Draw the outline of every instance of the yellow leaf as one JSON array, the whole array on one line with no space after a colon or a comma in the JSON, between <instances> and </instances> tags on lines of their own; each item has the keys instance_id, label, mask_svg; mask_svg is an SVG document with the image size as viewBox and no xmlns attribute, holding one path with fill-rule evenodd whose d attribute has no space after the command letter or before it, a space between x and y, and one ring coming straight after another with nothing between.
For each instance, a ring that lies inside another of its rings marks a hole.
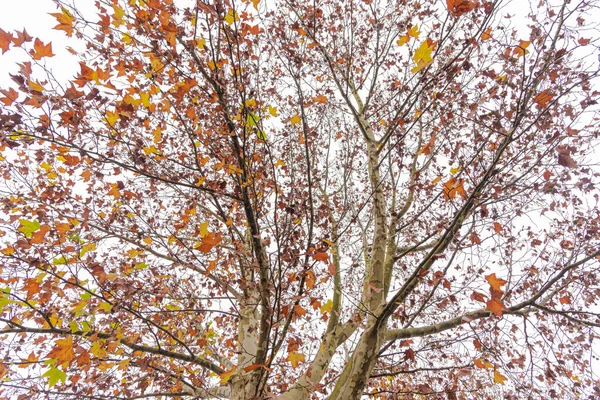
<instances>
[{"instance_id":1,"label":"yellow leaf","mask_svg":"<svg viewBox=\"0 0 600 400\"><path fill-rule=\"evenodd\" d=\"M498 383L503 385L507 379L508 378L503 375L497 370L495 370L494 373L494 382L497 383Z\"/></svg>"},{"instance_id":2,"label":"yellow leaf","mask_svg":"<svg viewBox=\"0 0 600 400\"><path fill-rule=\"evenodd\" d=\"M200 233L201 238L203 238L207 235L208 231L208 222L204 221L206 222L201 223L199 227Z\"/></svg>"},{"instance_id":3,"label":"yellow leaf","mask_svg":"<svg viewBox=\"0 0 600 400\"><path fill-rule=\"evenodd\" d=\"M115 126L115 125L119 118L119 115L116 113L110 111L106 111L106 119L109 124L111 127Z\"/></svg>"},{"instance_id":4,"label":"yellow leaf","mask_svg":"<svg viewBox=\"0 0 600 400\"><path fill-rule=\"evenodd\" d=\"M197 48L201 49L201 50L205 48L206 44L206 40L203 38L197 38L196 40L196 44Z\"/></svg>"},{"instance_id":5,"label":"yellow leaf","mask_svg":"<svg viewBox=\"0 0 600 400\"><path fill-rule=\"evenodd\" d=\"M454 167L450 169L450 173L453 175L457 174L461 169L461 168L459 165L458 167Z\"/></svg>"},{"instance_id":6,"label":"yellow leaf","mask_svg":"<svg viewBox=\"0 0 600 400\"><path fill-rule=\"evenodd\" d=\"M256 100L254 99L249 99L245 101L245 103L246 107L256 107Z\"/></svg>"},{"instance_id":7,"label":"yellow leaf","mask_svg":"<svg viewBox=\"0 0 600 400\"><path fill-rule=\"evenodd\" d=\"M28 84L32 90L39 92L43 92L44 90L44 88L40 83L32 81L28 81Z\"/></svg>"},{"instance_id":8,"label":"yellow leaf","mask_svg":"<svg viewBox=\"0 0 600 400\"><path fill-rule=\"evenodd\" d=\"M292 117L291 117L290 121L293 125L297 125L301 123L301 119L299 115L297 114Z\"/></svg>"},{"instance_id":9,"label":"yellow leaf","mask_svg":"<svg viewBox=\"0 0 600 400\"><path fill-rule=\"evenodd\" d=\"M397 40L397 44L400 46L402 46L407 43L410 39L411 38L407 35L404 35Z\"/></svg>"},{"instance_id":10,"label":"yellow leaf","mask_svg":"<svg viewBox=\"0 0 600 400\"><path fill-rule=\"evenodd\" d=\"M228 25L231 25L238 20L239 20L238 14L233 9L229 9L229 10L224 19Z\"/></svg>"},{"instance_id":11,"label":"yellow leaf","mask_svg":"<svg viewBox=\"0 0 600 400\"><path fill-rule=\"evenodd\" d=\"M418 38L419 34L421 33L418 29L418 24L407 29L407 34L409 37L413 37Z\"/></svg>"},{"instance_id":12,"label":"yellow leaf","mask_svg":"<svg viewBox=\"0 0 600 400\"><path fill-rule=\"evenodd\" d=\"M270 115L274 117L277 117L279 115L277 111L277 108L274 106L269 105L267 108Z\"/></svg>"},{"instance_id":13,"label":"yellow leaf","mask_svg":"<svg viewBox=\"0 0 600 400\"><path fill-rule=\"evenodd\" d=\"M251 0L255 9L257 10L258 9L258 5L260 2L260 0Z\"/></svg>"},{"instance_id":14,"label":"yellow leaf","mask_svg":"<svg viewBox=\"0 0 600 400\"><path fill-rule=\"evenodd\" d=\"M288 359L292 365L293 368L297 368L300 362L304 362L305 360L305 355L300 353L290 352L288 356Z\"/></svg>"},{"instance_id":15,"label":"yellow leaf","mask_svg":"<svg viewBox=\"0 0 600 400\"><path fill-rule=\"evenodd\" d=\"M122 33L122 36L121 41L125 43L126 44L131 44L132 40L130 35L127 33Z\"/></svg>"},{"instance_id":16,"label":"yellow leaf","mask_svg":"<svg viewBox=\"0 0 600 400\"><path fill-rule=\"evenodd\" d=\"M320 307L320 310L322 313L331 312L333 307L333 303L332 300L328 300L325 304Z\"/></svg>"}]
</instances>

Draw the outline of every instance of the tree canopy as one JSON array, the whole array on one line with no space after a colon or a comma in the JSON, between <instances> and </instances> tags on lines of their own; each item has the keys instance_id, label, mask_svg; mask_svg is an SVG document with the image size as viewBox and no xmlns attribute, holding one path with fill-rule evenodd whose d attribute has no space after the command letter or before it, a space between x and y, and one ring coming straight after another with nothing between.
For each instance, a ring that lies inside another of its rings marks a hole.
<instances>
[{"instance_id":1,"label":"tree canopy","mask_svg":"<svg viewBox=\"0 0 600 400\"><path fill-rule=\"evenodd\" d=\"M69 50L80 64L72 79L58 79L48 61L55 57L53 43L22 30L0 30L0 49L22 58L0 91L0 199L2 222L0 229L0 397L8 399L341 399L450 399L597 398L600 394L596 352L600 331L600 238L598 144L598 62L598 1L519 2L475 0L419 1L395 0L101 0L87 2L56 0L56 28L74 43Z\"/></svg>"}]
</instances>

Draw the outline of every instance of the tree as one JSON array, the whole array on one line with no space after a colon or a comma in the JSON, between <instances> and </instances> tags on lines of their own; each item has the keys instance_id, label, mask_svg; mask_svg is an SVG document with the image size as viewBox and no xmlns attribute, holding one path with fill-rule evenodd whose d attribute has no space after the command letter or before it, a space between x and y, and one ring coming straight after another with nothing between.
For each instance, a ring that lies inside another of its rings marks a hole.
<instances>
[{"instance_id":1,"label":"tree","mask_svg":"<svg viewBox=\"0 0 600 400\"><path fill-rule=\"evenodd\" d=\"M6 398L115 399L128 398L328 399L389 398L578 398L600 396L593 345L598 343L600 231L598 167L592 155L598 143L597 66L591 55L600 41L590 15L599 5L588 1L532 2L526 11L498 1L309 0L96 0L97 16L81 12L81 2L57 1L56 28L85 46L76 52L80 71L68 82L57 80L45 62L54 56L51 43L22 31L0 31L1 51L21 52L23 59L0 97L2 196L0 336L2 353L0 393ZM515 15L526 22L513 25Z\"/></svg>"}]
</instances>

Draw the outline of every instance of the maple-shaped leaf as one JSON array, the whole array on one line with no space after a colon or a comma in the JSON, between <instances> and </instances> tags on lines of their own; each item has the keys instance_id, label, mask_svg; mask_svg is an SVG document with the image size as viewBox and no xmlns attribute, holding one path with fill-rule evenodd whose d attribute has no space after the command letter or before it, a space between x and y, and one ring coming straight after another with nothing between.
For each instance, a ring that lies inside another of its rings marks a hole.
<instances>
[{"instance_id":1,"label":"maple-shaped leaf","mask_svg":"<svg viewBox=\"0 0 600 400\"><path fill-rule=\"evenodd\" d=\"M12 39L15 46L20 47L23 43L32 41L33 39L27 32L24 28L22 32L18 31L16 31L16 38Z\"/></svg>"},{"instance_id":2,"label":"maple-shaped leaf","mask_svg":"<svg viewBox=\"0 0 600 400\"><path fill-rule=\"evenodd\" d=\"M570 153L570 149L564 146L560 146L557 148L558 156L558 164L565 167L570 168L576 168L577 164L575 160L571 157Z\"/></svg>"},{"instance_id":3,"label":"maple-shaped leaf","mask_svg":"<svg viewBox=\"0 0 600 400\"><path fill-rule=\"evenodd\" d=\"M492 298L486 302L486 309L490 311L499 317L502 316L504 310L506 310L506 309L504 305L500 299L496 298Z\"/></svg>"},{"instance_id":4,"label":"maple-shaped leaf","mask_svg":"<svg viewBox=\"0 0 600 400\"><path fill-rule=\"evenodd\" d=\"M50 15L54 16L57 20L59 24L52 28L56 30L61 30L65 32L68 37L71 37L73 33L73 23L75 18L65 7L61 7L61 13L50 13Z\"/></svg>"},{"instance_id":5,"label":"maple-shaped leaf","mask_svg":"<svg viewBox=\"0 0 600 400\"><path fill-rule=\"evenodd\" d=\"M16 101L19 95L17 91L12 88L7 89L9 90L0 90L0 94L1 92L5 97L0 98L0 100L5 106L9 106L15 101Z\"/></svg>"},{"instance_id":6,"label":"maple-shaped leaf","mask_svg":"<svg viewBox=\"0 0 600 400\"><path fill-rule=\"evenodd\" d=\"M63 385L65 382L67 377L65 372L59 369L54 366L51 366L49 370L45 372L42 376L48 378L48 383L50 388L57 384L59 382L57 381L62 381Z\"/></svg>"},{"instance_id":7,"label":"maple-shaped leaf","mask_svg":"<svg viewBox=\"0 0 600 400\"><path fill-rule=\"evenodd\" d=\"M485 276L486 281L490 284L490 286L493 290L501 292L502 291L501 287L505 285L507 281L500 278L496 277L495 273Z\"/></svg>"},{"instance_id":8,"label":"maple-shaped leaf","mask_svg":"<svg viewBox=\"0 0 600 400\"><path fill-rule=\"evenodd\" d=\"M300 363L305 361L305 355L301 353L291 352L288 355L288 359L294 369L297 368Z\"/></svg>"},{"instance_id":9,"label":"maple-shaped leaf","mask_svg":"<svg viewBox=\"0 0 600 400\"><path fill-rule=\"evenodd\" d=\"M418 29L418 25L415 25L407 29L407 36L411 37L418 38L419 34L421 33Z\"/></svg>"},{"instance_id":10,"label":"maple-shaped leaf","mask_svg":"<svg viewBox=\"0 0 600 400\"><path fill-rule=\"evenodd\" d=\"M0 27L0 49L2 49L2 54L9 50L10 45L13 41L13 37L11 33L6 32L2 29Z\"/></svg>"},{"instance_id":11,"label":"maple-shaped leaf","mask_svg":"<svg viewBox=\"0 0 600 400\"><path fill-rule=\"evenodd\" d=\"M21 232L24 233L27 238L31 238L34 232L35 232L39 229L40 229L41 224L37 221L30 221L25 219L21 219L19 220L20 224L20 228L17 229Z\"/></svg>"},{"instance_id":12,"label":"maple-shaped leaf","mask_svg":"<svg viewBox=\"0 0 600 400\"><path fill-rule=\"evenodd\" d=\"M31 243L34 244L39 244L44 242L45 236L50 230L50 227L47 225L42 225L37 231L32 234Z\"/></svg>"},{"instance_id":13,"label":"maple-shaped leaf","mask_svg":"<svg viewBox=\"0 0 600 400\"><path fill-rule=\"evenodd\" d=\"M52 46L51 42L45 44L40 40L36 38L34 44L33 50L29 51L34 60L39 60L44 57L53 57L55 54L52 53Z\"/></svg>"},{"instance_id":14,"label":"maple-shaped leaf","mask_svg":"<svg viewBox=\"0 0 600 400\"><path fill-rule=\"evenodd\" d=\"M403 35L398 39L396 43L400 46L402 46L407 43L410 39L410 36L406 35Z\"/></svg>"},{"instance_id":15,"label":"maple-shaped leaf","mask_svg":"<svg viewBox=\"0 0 600 400\"><path fill-rule=\"evenodd\" d=\"M73 337L69 336L64 339L60 339L55 342L55 347L48 353L46 357L51 359L55 359L58 366L65 364L65 363L70 364L76 357L74 350Z\"/></svg>"},{"instance_id":16,"label":"maple-shaped leaf","mask_svg":"<svg viewBox=\"0 0 600 400\"><path fill-rule=\"evenodd\" d=\"M452 14L456 16L460 16L469 12L473 10L477 5L477 1L463 0L447 0L447 6L449 10Z\"/></svg>"},{"instance_id":17,"label":"maple-shaped leaf","mask_svg":"<svg viewBox=\"0 0 600 400\"><path fill-rule=\"evenodd\" d=\"M202 238L201 242L196 248L205 254L209 253L212 249L214 247L220 243L222 238L221 239L221 234L220 232L216 234L212 233L213 232L209 232Z\"/></svg>"},{"instance_id":18,"label":"maple-shaped leaf","mask_svg":"<svg viewBox=\"0 0 600 400\"><path fill-rule=\"evenodd\" d=\"M530 44L532 42L528 41L520 41L519 45L514 48L513 52L516 56L521 57L529 53L529 49L528 51L527 48Z\"/></svg>"},{"instance_id":19,"label":"maple-shaped leaf","mask_svg":"<svg viewBox=\"0 0 600 400\"><path fill-rule=\"evenodd\" d=\"M427 39L418 47L413 56L416 66L411 69L411 72L415 73L427 67L433 61L432 56L432 52L435 48L437 43L432 41L431 39Z\"/></svg>"},{"instance_id":20,"label":"maple-shaped leaf","mask_svg":"<svg viewBox=\"0 0 600 400\"><path fill-rule=\"evenodd\" d=\"M464 188L464 180L454 177L453 177L445 183L443 190L444 196L446 200L452 200L458 195L464 200L466 200L467 196L466 192Z\"/></svg>"},{"instance_id":21,"label":"maple-shaped leaf","mask_svg":"<svg viewBox=\"0 0 600 400\"><path fill-rule=\"evenodd\" d=\"M330 299L324 304L320 307L320 311L323 313L331 312L333 308L333 301Z\"/></svg>"},{"instance_id":22,"label":"maple-shaped leaf","mask_svg":"<svg viewBox=\"0 0 600 400\"><path fill-rule=\"evenodd\" d=\"M297 125L301 123L301 117L297 114L290 118L290 122L294 125Z\"/></svg>"},{"instance_id":23,"label":"maple-shaped leaf","mask_svg":"<svg viewBox=\"0 0 600 400\"><path fill-rule=\"evenodd\" d=\"M503 385L508 378L500 373L498 370L495 370L494 373L494 379L493 379L495 383L498 383Z\"/></svg>"}]
</instances>

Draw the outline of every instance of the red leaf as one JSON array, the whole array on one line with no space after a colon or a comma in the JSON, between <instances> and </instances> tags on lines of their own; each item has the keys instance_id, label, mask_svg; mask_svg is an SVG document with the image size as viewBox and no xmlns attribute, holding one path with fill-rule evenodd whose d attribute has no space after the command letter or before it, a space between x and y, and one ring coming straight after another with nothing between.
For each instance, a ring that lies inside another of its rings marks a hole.
<instances>
[{"instance_id":1,"label":"red leaf","mask_svg":"<svg viewBox=\"0 0 600 400\"><path fill-rule=\"evenodd\" d=\"M583 46L585 46L592 40L590 39L579 38L578 41L579 44Z\"/></svg>"}]
</instances>

